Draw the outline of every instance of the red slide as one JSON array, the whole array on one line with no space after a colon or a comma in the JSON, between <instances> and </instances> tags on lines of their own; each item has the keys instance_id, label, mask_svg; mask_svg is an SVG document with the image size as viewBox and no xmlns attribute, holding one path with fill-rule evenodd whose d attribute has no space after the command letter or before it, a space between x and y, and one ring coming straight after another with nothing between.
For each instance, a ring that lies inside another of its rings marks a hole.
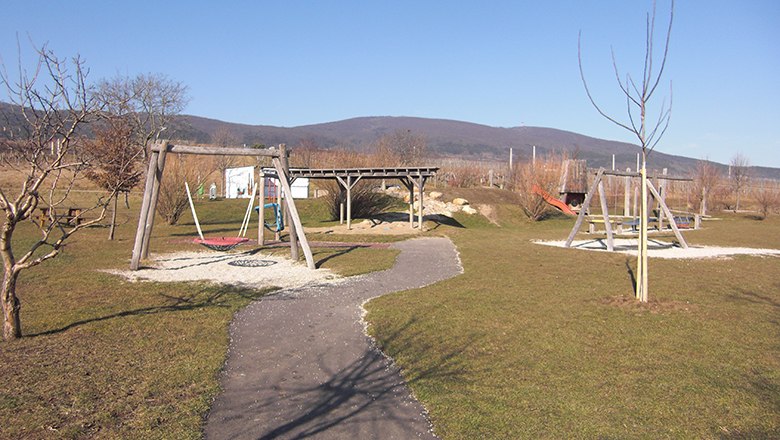
<instances>
[{"instance_id":1,"label":"red slide","mask_svg":"<svg viewBox=\"0 0 780 440\"><path fill-rule=\"evenodd\" d=\"M561 200L554 197L538 186L533 184L532 191L541 196L545 201L558 209L568 215L575 216L578 214L573 211Z\"/></svg>"}]
</instances>

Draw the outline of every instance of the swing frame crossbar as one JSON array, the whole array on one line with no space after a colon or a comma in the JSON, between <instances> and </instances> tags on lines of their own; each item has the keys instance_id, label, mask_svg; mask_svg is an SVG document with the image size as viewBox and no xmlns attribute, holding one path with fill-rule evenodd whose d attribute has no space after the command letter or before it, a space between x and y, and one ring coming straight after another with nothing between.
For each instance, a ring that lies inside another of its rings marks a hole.
<instances>
[{"instance_id":1,"label":"swing frame crossbar","mask_svg":"<svg viewBox=\"0 0 780 440\"><path fill-rule=\"evenodd\" d=\"M264 149L225 147L206 147L170 144L166 139L150 144L150 156L138 225L130 265L130 270L139 270L142 259L148 258L152 230L166 158L169 153L203 155L270 157L277 174L284 178L280 179L288 214L294 226L290 233L291 259L298 260L298 244L304 251L308 269L317 269L291 192L288 157L289 153L285 145L281 144L277 147ZM245 234L247 223L247 214L238 237L215 239L207 239L203 236L198 223L200 243L208 246L210 241L212 246L230 245L227 241L250 241L240 235ZM251 214L251 205L246 211Z\"/></svg>"}]
</instances>

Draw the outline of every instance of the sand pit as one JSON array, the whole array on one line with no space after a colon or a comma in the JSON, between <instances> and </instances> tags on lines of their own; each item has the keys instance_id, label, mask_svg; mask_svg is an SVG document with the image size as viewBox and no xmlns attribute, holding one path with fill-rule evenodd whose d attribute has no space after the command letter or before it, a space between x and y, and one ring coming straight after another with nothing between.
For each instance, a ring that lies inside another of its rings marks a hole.
<instances>
[{"instance_id":1,"label":"sand pit","mask_svg":"<svg viewBox=\"0 0 780 440\"><path fill-rule=\"evenodd\" d=\"M728 258L735 255L780 256L780 249L767 249L736 247L691 246L687 249L679 248L672 243L654 239L648 239L648 256L652 258L681 259L712 258ZM583 250L607 252L606 238L587 240L574 240L570 248ZM637 255L638 239L614 239L614 251L630 255ZM534 241L534 243L550 246L564 247L566 241Z\"/></svg>"},{"instance_id":2,"label":"sand pit","mask_svg":"<svg viewBox=\"0 0 780 440\"><path fill-rule=\"evenodd\" d=\"M327 269L309 270L303 263L294 263L287 258L262 254L254 251L225 253L209 252L181 252L157 255L152 258L152 267L145 267L137 271L110 271L133 281L156 281L161 282L202 281L258 288L276 287L283 288L294 288L314 284L319 284L336 282L342 278Z\"/></svg>"}]
</instances>

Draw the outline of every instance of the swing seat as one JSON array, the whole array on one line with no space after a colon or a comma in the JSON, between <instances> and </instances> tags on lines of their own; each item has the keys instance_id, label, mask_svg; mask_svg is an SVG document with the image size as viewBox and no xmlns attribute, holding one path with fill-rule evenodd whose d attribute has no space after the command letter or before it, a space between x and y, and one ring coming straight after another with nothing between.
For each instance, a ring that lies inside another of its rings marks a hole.
<instances>
[{"instance_id":1,"label":"swing seat","mask_svg":"<svg viewBox=\"0 0 780 440\"><path fill-rule=\"evenodd\" d=\"M231 250L239 245L249 241L249 239L244 237L221 237L217 238L195 238L192 242L200 244L210 249L218 251L226 251Z\"/></svg>"}]
</instances>

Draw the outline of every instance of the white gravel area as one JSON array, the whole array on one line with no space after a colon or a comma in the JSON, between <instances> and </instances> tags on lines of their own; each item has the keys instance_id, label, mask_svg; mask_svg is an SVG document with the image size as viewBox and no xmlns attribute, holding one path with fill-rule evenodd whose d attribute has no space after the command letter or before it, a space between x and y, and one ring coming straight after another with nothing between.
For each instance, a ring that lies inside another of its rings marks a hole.
<instances>
[{"instance_id":1,"label":"white gravel area","mask_svg":"<svg viewBox=\"0 0 780 440\"><path fill-rule=\"evenodd\" d=\"M737 255L780 256L780 249L769 249L738 247L698 246L689 246L687 250L676 246L672 243L654 239L648 239L648 256L652 258L681 259L710 258L726 258ZM576 240L572 242L572 249L607 252L606 238L587 240ZM630 255L637 255L638 239L614 239L614 251ZM535 243L550 246L565 247L565 240L559 241L534 241Z\"/></svg>"},{"instance_id":2,"label":"white gravel area","mask_svg":"<svg viewBox=\"0 0 780 440\"><path fill-rule=\"evenodd\" d=\"M250 251L239 253L195 252L184 252L156 255L151 259L152 266L135 271L125 271L115 270L110 272L122 276L131 281L155 281L162 282L203 281L260 288L272 287L287 288L301 287L306 285L336 282L343 278L326 269L310 270L304 263L294 263L288 258L267 255Z\"/></svg>"}]
</instances>

